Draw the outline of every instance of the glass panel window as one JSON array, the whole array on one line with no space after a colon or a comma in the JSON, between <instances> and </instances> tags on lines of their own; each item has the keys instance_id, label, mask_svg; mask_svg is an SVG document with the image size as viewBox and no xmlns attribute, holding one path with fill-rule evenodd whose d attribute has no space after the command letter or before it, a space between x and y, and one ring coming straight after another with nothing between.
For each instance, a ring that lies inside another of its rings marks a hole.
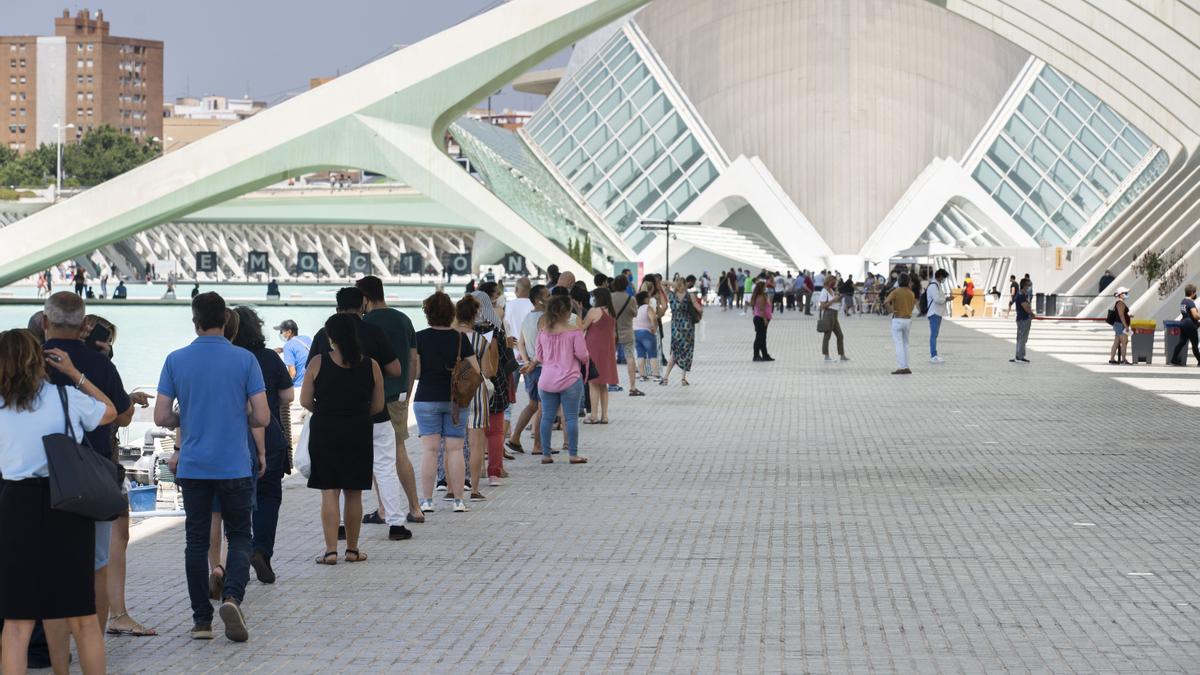
<instances>
[{"instance_id":1,"label":"glass panel window","mask_svg":"<svg viewBox=\"0 0 1200 675\"><path fill-rule=\"evenodd\" d=\"M990 195L1000 183L1001 178L1000 174L986 161L981 161L977 167L973 175L976 180Z\"/></svg>"},{"instance_id":2,"label":"glass panel window","mask_svg":"<svg viewBox=\"0 0 1200 675\"><path fill-rule=\"evenodd\" d=\"M633 68L637 66L640 62L638 57L634 55L629 56L618 63L614 70L614 77L619 81L623 80ZM632 46L628 51L632 54Z\"/></svg>"},{"instance_id":3,"label":"glass panel window","mask_svg":"<svg viewBox=\"0 0 1200 675\"><path fill-rule=\"evenodd\" d=\"M580 148L563 163L559 167L565 177L570 181L582 166L585 160L589 155Z\"/></svg>"},{"instance_id":4,"label":"glass panel window","mask_svg":"<svg viewBox=\"0 0 1200 675\"><path fill-rule=\"evenodd\" d=\"M632 92L644 82L650 78L650 73L647 67L643 64L639 63L637 67L622 81L622 88L628 93Z\"/></svg>"},{"instance_id":5,"label":"glass panel window","mask_svg":"<svg viewBox=\"0 0 1200 675\"><path fill-rule=\"evenodd\" d=\"M1064 104L1060 104L1055 110L1054 115L1055 119L1061 123L1068 133L1073 136L1077 134L1082 125L1081 120Z\"/></svg>"},{"instance_id":6,"label":"glass panel window","mask_svg":"<svg viewBox=\"0 0 1200 675\"><path fill-rule=\"evenodd\" d=\"M1123 119L1113 111L1110 107L1103 103L1101 103L1098 108L1098 112L1108 123L1114 130L1120 129L1124 127L1125 123Z\"/></svg>"},{"instance_id":7,"label":"glass panel window","mask_svg":"<svg viewBox=\"0 0 1200 675\"><path fill-rule=\"evenodd\" d=\"M1018 189L1027 194L1032 192L1040 177L1038 173L1033 166L1023 159L1019 159L1009 176Z\"/></svg>"},{"instance_id":8,"label":"glass panel window","mask_svg":"<svg viewBox=\"0 0 1200 675\"><path fill-rule=\"evenodd\" d=\"M1028 204L1024 204L1014 214L1014 218L1028 233L1032 234L1042 228L1045 222L1042 216L1033 208Z\"/></svg>"},{"instance_id":9,"label":"glass panel window","mask_svg":"<svg viewBox=\"0 0 1200 675\"><path fill-rule=\"evenodd\" d=\"M672 157L668 157L654 168L650 175L650 179L659 191L663 191L675 183L683 174L678 164Z\"/></svg>"},{"instance_id":10,"label":"glass panel window","mask_svg":"<svg viewBox=\"0 0 1200 675\"><path fill-rule=\"evenodd\" d=\"M1019 112L1036 127L1040 128L1047 118L1047 113L1035 103L1033 99L1029 97L1025 97L1018 107Z\"/></svg>"},{"instance_id":11,"label":"glass panel window","mask_svg":"<svg viewBox=\"0 0 1200 675\"><path fill-rule=\"evenodd\" d=\"M1115 152L1109 151L1101 158L1101 162L1105 168L1107 168L1114 177L1122 178L1129 173L1130 170L1118 156Z\"/></svg>"},{"instance_id":12,"label":"glass panel window","mask_svg":"<svg viewBox=\"0 0 1200 675\"><path fill-rule=\"evenodd\" d=\"M643 142L634 152L634 157L642 168L649 168L661 156L663 149L657 138L653 135L649 135Z\"/></svg>"},{"instance_id":13,"label":"glass panel window","mask_svg":"<svg viewBox=\"0 0 1200 675\"><path fill-rule=\"evenodd\" d=\"M620 195L610 182L605 181L596 188L588 198L589 203L599 211L604 212Z\"/></svg>"},{"instance_id":14,"label":"glass panel window","mask_svg":"<svg viewBox=\"0 0 1200 675\"><path fill-rule=\"evenodd\" d=\"M1116 136L1116 132L1110 128L1103 118L1097 113L1093 113L1088 120L1088 125L1091 130L1104 141L1105 144L1111 143Z\"/></svg>"},{"instance_id":15,"label":"glass panel window","mask_svg":"<svg viewBox=\"0 0 1200 675\"><path fill-rule=\"evenodd\" d=\"M1074 235L1083 225L1085 221L1070 202L1065 202L1058 212L1050 218L1058 227L1063 232L1068 236Z\"/></svg>"},{"instance_id":16,"label":"glass panel window","mask_svg":"<svg viewBox=\"0 0 1200 675\"><path fill-rule=\"evenodd\" d=\"M1012 166L1018 157L1019 153L1002 137L999 136L987 154L1001 171L1006 173Z\"/></svg>"},{"instance_id":17,"label":"glass panel window","mask_svg":"<svg viewBox=\"0 0 1200 675\"><path fill-rule=\"evenodd\" d=\"M664 121L658 129L657 134L665 147L671 147L674 143L684 132L686 127L678 114L672 112L670 116Z\"/></svg>"},{"instance_id":18,"label":"glass panel window","mask_svg":"<svg viewBox=\"0 0 1200 675\"><path fill-rule=\"evenodd\" d=\"M617 190L623 192L642 174L631 156L619 165L609 178L615 186Z\"/></svg>"},{"instance_id":19,"label":"glass panel window","mask_svg":"<svg viewBox=\"0 0 1200 675\"><path fill-rule=\"evenodd\" d=\"M1121 138L1127 142L1140 156L1144 156L1150 149L1150 141L1136 129L1131 126L1126 126L1121 133Z\"/></svg>"},{"instance_id":20,"label":"glass panel window","mask_svg":"<svg viewBox=\"0 0 1200 675\"><path fill-rule=\"evenodd\" d=\"M594 164L587 164L576 178L574 184L581 194L587 194L598 181L602 178L603 172Z\"/></svg>"},{"instance_id":21,"label":"glass panel window","mask_svg":"<svg viewBox=\"0 0 1200 675\"><path fill-rule=\"evenodd\" d=\"M1091 214L1100 206L1101 201L1091 189L1086 182L1081 182L1074 193L1071 196L1071 201L1078 205L1083 214Z\"/></svg>"},{"instance_id":22,"label":"glass panel window","mask_svg":"<svg viewBox=\"0 0 1200 675\"><path fill-rule=\"evenodd\" d=\"M1046 82L1053 89L1060 94L1062 94L1067 91L1068 87L1067 83L1061 78L1053 68L1046 66L1040 74L1040 78Z\"/></svg>"},{"instance_id":23,"label":"glass panel window","mask_svg":"<svg viewBox=\"0 0 1200 675\"><path fill-rule=\"evenodd\" d=\"M1014 142L1018 148L1025 148L1033 137L1034 133L1017 115L1010 117L1009 122L1005 125L1004 130Z\"/></svg>"},{"instance_id":24,"label":"glass panel window","mask_svg":"<svg viewBox=\"0 0 1200 675\"><path fill-rule=\"evenodd\" d=\"M685 180L676 188L668 198L668 202L672 211L677 214L681 212L695 198L698 193L691 183Z\"/></svg>"},{"instance_id":25,"label":"glass panel window","mask_svg":"<svg viewBox=\"0 0 1200 675\"><path fill-rule=\"evenodd\" d=\"M1047 122L1043 130L1046 137L1054 148L1056 152L1060 152L1066 148L1071 143L1071 136L1066 133L1057 122L1050 118Z\"/></svg>"},{"instance_id":26,"label":"glass panel window","mask_svg":"<svg viewBox=\"0 0 1200 675\"><path fill-rule=\"evenodd\" d=\"M607 118L621 101L622 99L622 95L620 91L614 91L597 106L597 111L602 118Z\"/></svg>"},{"instance_id":27,"label":"glass panel window","mask_svg":"<svg viewBox=\"0 0 1200 675\"><path fill-rule=\"evenodd\" d=\"M1079 139L1086 148L1097 158L1104 152L1106 143L1102 142L1089 128L1085 127L1080 130Z\"/></svg>"},{"instance_id":28,"label":"glass panel window","mask_svg":"<svg viewBox=\"0 0 1200 675\"><path fill-rule=\"evenodd\" d=\"M1126 143L1122 139L1118 139L1114 144L1114 148L1130 167L1134 166L1141 160L1141 155L1137 153ZM1120 175L1123 178L1125 174Z\"/></svg>"},{"instance_id":29,"label":"glass panel window","mask_svg":"<svg viewBox=\"0 0 1200 675\"><path fill-rule=\"evenodd\" d=\"M1044 171L1048 171L1056 159L1056 152L1039 137L1036 137L1028 149L1026 154Z\"/></svg>"},{"instance_id":30,"label":"glass panel window","mask_svg":"<svg viewBox=\"0 0 1200 675\"><path fill-rule=\"evenodd\" d=\"M631 96L631 100L636 108L640 109L654 97L660 90L656 81L650 79Z\"/></svg>"},{"instance_id":31,"label":"glass panel window","mask_svg":"<svg viewBox=\"0 0 1200 675\"><path fill-rule=\"evenodd\" d=\"M1099 99L1093 94L1085 88L1077 83L1075 83L1073 89L1076 94L1084 99L1089 106L1093 108L1097 107L1100 103Z\"/></svg>"},{"instance_id":32,"label":"glass panel window","mask_svg":"<svg viewBox=\"0 0 1200 675\"><path fill-rule=\"evenodd\" d=\"M1054 228L1048 225L1037 235L1038 241L1049 245L1059 245L1067 243L1058 233Z\"/></svg>"},{"instance_id":33,"label":"glass panel window","mask_svg":"<svg viewBox=\"0 0 1200 675\"><path fill-rule=\"evenodd\" d=\"M1090 106L1086 102L1076 91L1072 89L1066 93L1065 99L1068 104L1079 116L1085 119L1090 115L1092 111Z\"/></svg>"},{"instance_id":34,"label":"glass panel window","mask_svg":"<svg viewBox=\"0 0 1200 675\"><path fill-rule=\"evenodd\" d=\"M1058 96L1040 80L1036 80L1031 88L1031 92L1040 103L1045 110L1050 111L1058 104Z\"/></svg>"},{"instance_id":35,"label":"glass panel window","mask_svg":"<svg viewBox=\"0 0 1200 675\"><path fill-rule=\"evenodd\" d=\"M607 173L626 152L619 142L614 140L596 157L595 162L597 166L602 172Z\"/></svg>"},{"instance_id":36,"label":"glass panel window","mask_svg":"<svg viewBox=\"0 0 1200 675\"><path fill-rule=\"evenodd\" d=\"M629 199L633 206L635 212L640 213L645 212L661 196L659 192L653 188L649 178L647 177L636 186L629 194Z\"/></svg>"},{"instance_id":37,"label":"glass panel window","mask_svg":"<svg viewBox=\"0 0 1200 675\"><path fill-rule=\"evenodd\" d=\"M551 161L557 166L572 152L576 149L577 143L574 137L568 135L550 155Z\"/></svg>"},{"instance_id":38,"label":"glass panel window","mask_svg":"<svg viewBox=\"0 0 1200 675\"><path fill-rule=\"evenodd\" d=\"M702 149L698 142L693 137L688 136L680 144L672 154L673 159L677 162L683 172L690 169L695 162L704 155Z\"/></svg>"},{"instance_id":39,"label":"glass panel window","mask_svg":"<svg viewBox=\"0 0 1200 675\"><path fill-rule=\"evenodd\" d=\"M620 137L623 144L627 147L633 147L641 139L649 133L649 128L643 118L637 117L621 132Z\"/></svg>"},{"instance_id":40,"label":"glass panel window","mask_svg":"<svg viewBox=\"0 0 1200 675\"><path fill-rule=\"evenodd\" d=\"M611 129L607 126L602 125L595 130L585 141L583 146L589 156L595 154L603 145L609 141L612 136Z\"/></svg>"},{"instance_id":41,"label":"glass panel window","mask_svg":"<svg viewBox=\"0 0 1200 675\"><path fill-rule=\"evenodd\" d=\"M610 77L606 77L593 87L587 89L589 98L594 101L600 101L612 91L616 86L616 81Z\"/></svg>"},{"instance_id":42,"label":"glass panel window","mask_svg":"<svg viewBox=\"0 0 1200 675\"><path fill-rule=\"evenodd\" d=\"M1079 180L1079 176L1074 171L1065 161L1059 159L1050 173L1050 176L1054 182L1064 193L1068 194L1072 191Z\"/></svg>"},{"instance_id":43,"label":"glass panel window","mask_svg":"<svg viewBox=\"0 0 1200 675\"><path fill-rule=\"evenodd\" d=\"M608 124L614 129L620 129L631 119L634 114L633 105L628 100L619 105L614 113L609 119Z\"/></svg>"},{"instance_id":44,"label":"glass panel window","mask_svg":"<svg viewBox=\"0 0 1200 675\"><path fill-rule=\"evenodd\" d=\"M1109 177L1110 176L1097 165L1088 175L1087 181L1105 198L1109 197L1116 189L1116 183Z\"/></svg>"},{"instance_id":45,"label":"glass panel window","mask_svg":"<svg viewBox=\"0 0 1200 675\"><path fill-rule=\"evenodd\" d=\"M616 204L610 212L605 216L605 220L619 228L621 227L621 222L631 214L636 215L628 203L622 200Z\"/></svg>"},{"instance_id":46,"label":"glass panel window","mask_svg":"<svg viewBox=\"0 0 1200 675\"><path fill-rule=\"evenodd\" d=\"M1030 196L1030 200L1046 214L1053 213L1062 203L1063 199L1058 193L1050 182L1043 180L1037 187Z\"/></svg>"},{"instance_id":47,"label":"glass panel window","mask_svg":"<svg viewBox=\"0 0 1200 675\"><path fill-rule=\"evenodd\" d=\"M702 191L710 185L719 175L715 167L712 162L706 159L691 175L691 179L695 186L698 192Z\"/></svg>"},{"instance_id":48,"label":"glass panel window","mask_svg":"<svg viewBox=\"0 0 1200 675\"><path fill-rule=\"evenodd\" d=\"M1013 187L1006 182L1001 184L999 189L995 195L996 200L1003 206L1008 213L1012 214L1016 212L1023 200L1021 194L1016 191Z\"/></svg>"},{"instance_id":49,"label":"glass panel window","mask_svg":"<svg viewBox=\"0 0 1200 675\"><path fill-rule=\"evenodd\" d=\"M590 105L586 104L581 105L567 118L565 124L566 128L571 129L577 128L580 122L590 113L595 118L595 113L591 111Z\"/></svg>"},{"instance_id":50,"label":"glass panel window","mask_svg":"<svg viewBox=\"0 0 1200 675\"><path fill-rule=\"evenodd\" d=\"M651 127L656 126L671 109L671 107L664 94L660 94L653 100L643 113L647 122Z\"/></svg>"},{"instance_id":51,"label":"glass panel window","mask_svg":"<svg viewBox=\"0 0 1200 675\"><path fill-rule=\"evenodd\" d=\"M1080 173L1086 173L1093 165L1095 160L1077 143L1072 143L1067 150L1066 156Z\"/></svg>"}]
</instances>

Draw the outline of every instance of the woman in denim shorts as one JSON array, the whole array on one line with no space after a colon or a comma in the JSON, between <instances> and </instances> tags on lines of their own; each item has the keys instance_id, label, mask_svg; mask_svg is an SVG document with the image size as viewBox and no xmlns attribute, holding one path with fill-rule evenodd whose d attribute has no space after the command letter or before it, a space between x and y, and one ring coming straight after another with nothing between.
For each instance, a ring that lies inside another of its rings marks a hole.
<instances>
[{"instance_id":1,"label":"woman in denim shorts","mask_svg":"<svg viewBox=\"0 0 1200 675\"><path fill-rule=\"evenodd\" d=\"M421 510L426 513L434 511L432 496L437 470L439 449L444 441L447 478L455 512L466 512L463 477L465 470L462 453L465 434L465 415L459 415L456 424L452 412L451 373L459 359L467 360L477 371L479 366L469 339L451 327L455 317L455 305L445 293L437 292L425 299L423 307L430 328L416 333L416 346L419 358L418 381L412 409L415 416L422 447L421 474Z\"/></svg>"}]
</instances>

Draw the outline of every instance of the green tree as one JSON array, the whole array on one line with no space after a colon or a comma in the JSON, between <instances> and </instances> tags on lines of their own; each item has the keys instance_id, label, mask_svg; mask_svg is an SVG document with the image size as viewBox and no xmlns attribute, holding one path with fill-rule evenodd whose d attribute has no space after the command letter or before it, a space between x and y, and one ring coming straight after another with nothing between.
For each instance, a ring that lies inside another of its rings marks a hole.
<instances>
[{"instance_id":1,"label":"green tree","mask_svg":"<svg viewBox=\"0 0 1200 675\"><path fill-rule=\"evenodd\" d=\"M111 179L159 156L158 144L140 142L108 125L104 125L85 134L79 142L64 147L64 173L83 186L93 186Z\"/></svg>"},{"instance_id":2,"label":"green tree","mask_svg":"<svg viewBox=\"0 0 1200 675\"><path fill-rule=\"evenodd\" d=\"M592 269L592 247L590 237L590 235L585 238L582 250L580 254L579 262L587 268Z\"/></svg>"},{"instance_id":3,"label":"green tree","mask_svg":"<svg viewBox=\"0 0 1200 675\"><path fill-rule=\"evenodd\" d=\"M0 185L19 187L43 187L53 180L56 158L55 151L52 146L43 145L19 157L9 149L0 159Z\"/></svg>"}]
</instances>

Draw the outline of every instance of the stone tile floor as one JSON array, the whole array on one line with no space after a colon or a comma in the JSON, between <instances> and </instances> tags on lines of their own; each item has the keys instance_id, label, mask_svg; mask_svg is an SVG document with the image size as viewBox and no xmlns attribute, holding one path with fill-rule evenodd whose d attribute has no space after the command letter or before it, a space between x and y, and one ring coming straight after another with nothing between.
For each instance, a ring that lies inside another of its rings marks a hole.
<instances>
[{"instance_id":1,"label":"stone tile floor","mask_svg":"<svg viewBox=\"0 0 1200 675\"><path fill-rule=\"evenodd\" d=\"M928 364L926 321L913 321L913 376L898 377L886 319L850 316L843 321L851 363L823 365L813 319L789 314L772 323L769 341L775 364L750 363L750 319L711 310L702 327L691 388L648 386L645 399L613 394L610 426L582 428L582 447L592 464L542 466L526 455L508 464L512 478L465 514L451 514L443 501L410 542L388 542L384 526L371 526L362 547L373 556L366 564L319 567L312 560L321 550L317 495L297 479L286 485L274 587L251 581L245 606L252 632L249 644L189 641L190 612L183 582L182 527L171 527L138 540L130 550L129 604L135 617L164 633L158 638L109 638L110 672L700 672L1200 672L1200 469L1190 408L1062 361L1036 356L1031 367L1009 364L1011 344L951 322L943 327L944 366Z\"/></svg>"}]
</instances>

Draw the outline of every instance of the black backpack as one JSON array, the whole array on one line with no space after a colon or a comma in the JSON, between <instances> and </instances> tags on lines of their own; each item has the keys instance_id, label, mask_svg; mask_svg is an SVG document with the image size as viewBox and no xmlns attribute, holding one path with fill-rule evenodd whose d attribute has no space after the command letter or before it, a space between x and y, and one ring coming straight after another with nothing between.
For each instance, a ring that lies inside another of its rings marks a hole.
<instances>
[{"instance_id":1,"label":"black backpack","mask_svg":"<svg viewBox=\"0 0 1200 675\"><path fill-rule=\"evenodd\" d=\"M927 314L929 306L928 297L928 287L921 293L919 300L919 315L924 316Z\"/></svg>"}]
</instances>

